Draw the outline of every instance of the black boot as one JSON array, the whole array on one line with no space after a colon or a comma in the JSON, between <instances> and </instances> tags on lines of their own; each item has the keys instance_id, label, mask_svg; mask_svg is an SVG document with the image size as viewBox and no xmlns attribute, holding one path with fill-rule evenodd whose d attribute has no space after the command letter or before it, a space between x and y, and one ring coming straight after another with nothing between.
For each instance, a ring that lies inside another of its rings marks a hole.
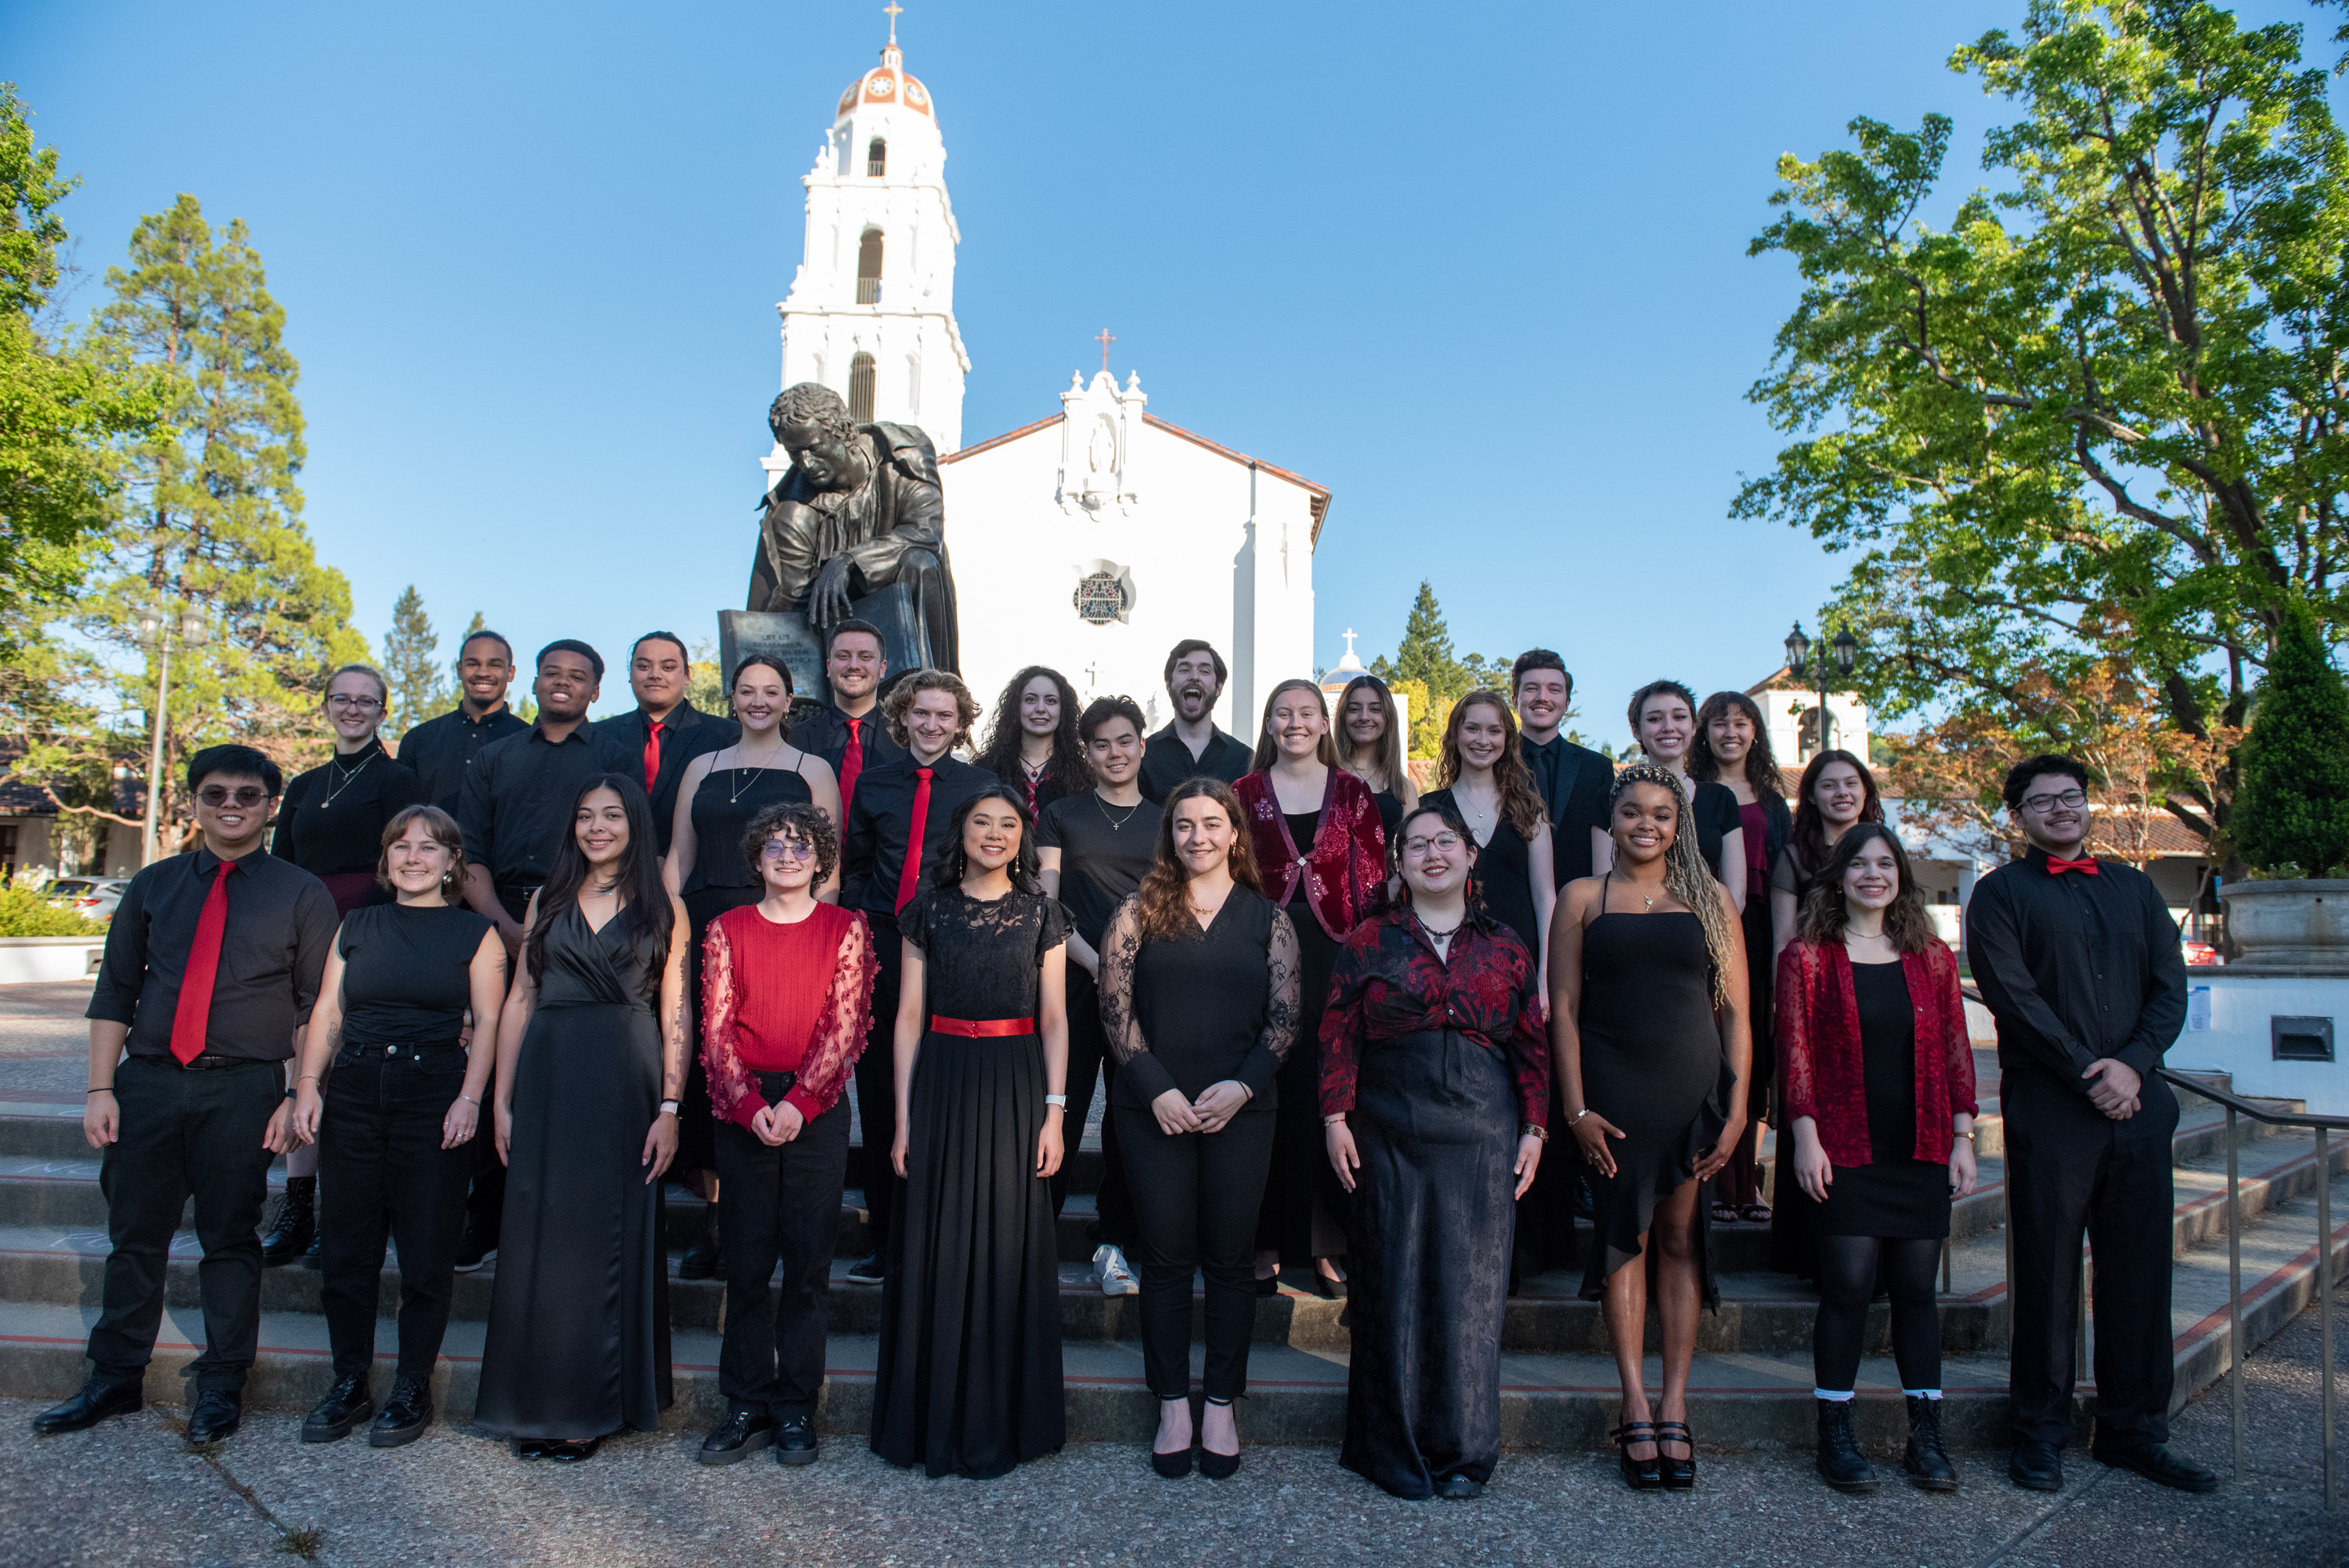
<instances>
[{"instance_id":1,"label":"black boot","mask_svg":"<svg viewBox=\"0 0 2349 1568\"><path fill-rule=\"evenodd\" d=\"M1872 1492L1878 1481L1856 1439L1851 1421L1852 1401L1820 1399L1816 1402L1817 1418L1816 1469L1830 1486L1845 1492Z\"/></svg>"},{"instance_id":2,"label":"black boot","mask_svg":"<svg viewBox=\"0 0 2349 1568\"><path fill-rule=\"evenodd\" d=\"M273 1230L264 1238L262 1260L264 1267L274 1267L295 1263L306 1255L316 1237L315 1212L316 1177L289 1177Z\"/></svg>"},{"instance_id":3,"label":"black boot","mask_svg":"<svg viewBox=\"0 0 2349 1568\"><path fill-rule=\"evenodd\" d=\"M1902 1462L1902 1471L1911 1486L1933 1491L1954 1491L1961 1486L1958 1474L1945 1451L1940 1426L1940 1400L1911 1397L1907 1399L1910 1433Z\"/></svg>"},{"instance_id":4,"label":"black boot","mask_svg":"<svg viewBox=\"0 0 2349 1568\"><path fill-rule=\"evenodd\" d=\"M687 1280L705 1280L716 1277L721 1270L722 1261L719 1240L719 1205L715 1200L707 1205L705 1233L683 1254L678 1265L678 1277Z\"/></svg>"}]
</instances>

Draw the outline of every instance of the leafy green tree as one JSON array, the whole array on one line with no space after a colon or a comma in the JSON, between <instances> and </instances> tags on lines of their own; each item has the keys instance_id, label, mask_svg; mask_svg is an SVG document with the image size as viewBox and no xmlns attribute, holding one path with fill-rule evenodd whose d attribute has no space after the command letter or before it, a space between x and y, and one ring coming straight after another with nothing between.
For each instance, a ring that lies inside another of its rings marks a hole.
<instances>
[{"instance_id":1,"label":"leafy green tree","mask_svg":"<svg viewBox=\"0 0 2349 1568\"><path fill-rule=\"evenodd\" d=\"M383 666L390 692L390 711L384 725L387 739L394 739L408 727L435 715L449 703L449 688L436 657L439 638L427 614L419 589L412 583L399 594L393 608L392 624L383 641Z\"/></svg>"},{"instance_id":2,"label":"leafy green tree","mask_svg":"<svg viewBox=\"0 0 2349 1568\"><path fill-rule=\"evenodd\" d=\"M2254 709L2253 723L2240 749L2240 783L2233 828L2238 851L2251 866L2263 872L2323 877L2349 869L2349 690L2329 659L2315 617L2303 603L2289 604Z\"/></svg>"},{"instance_id":3,"label":"leafy green tree","mask_svg":"<svg viewBox=\"0 0 2349 1568\"><path fill-rule=\"evenodd\" d=\"M285 312L268 294L262 263L241 220L215 234L193 196L182 194L170 211L142 219L132 235L128 266L108 271L114 300L98 314L98 327L119 363L150 366L169 388L171 427L131 445L126 469L129 493L103 582L82 603L81 629L95 641L142 658L120 685L120 700L163 726L162 818L171 816L181 757L191 748L231 738L263 748L291 767L323 749L317 705L326 673L337 664L367 657L367 642L349 624L352 599L343 573L318 562L302 516L303 416L294 389L299 366L284 342ZM157 669L137 636L140 619L160 605L199 615L208 634L203 646L173 656L168 713L153 713Z\"/></svg>"},{"instance_id":4,"label":"leafy green tree","mask_svg":"<svg viewBox=\"0 0 2349 1568\"><path fill-rule=\"evenodd\" d=\"M2349 402L2349 150L2327 105L2324 72L2302 65L2297 26L2240 27L2231 14L2199 0L2031 0L2020 39L1993 30L1951 59L2023 114L1986 137L1984 161L2002 185L1967 196L1944 231L1919 217L1939 187L1952 125L1932 114L1912 133L1855 119L1852 148L1780 162L1782 215L1750 247L1795 258L1804 284L1798 306L1778 331L1774 367L1749 393L1795 441L1739 490L1733 514L1802 526L1834 549L1859 552L1835 613L1870 640L1858 684L1883 711L1976 712L2013 722L2033 675L2065 683L2098 668L2159 696L2170 725L2197 743L2238 727L2288 604L2302 600L2337 637ZM2207 840L2227 830L2237 778L2232 759L2211 773L2158 779L2158 803Z\"/></svg>"}]
</instances>

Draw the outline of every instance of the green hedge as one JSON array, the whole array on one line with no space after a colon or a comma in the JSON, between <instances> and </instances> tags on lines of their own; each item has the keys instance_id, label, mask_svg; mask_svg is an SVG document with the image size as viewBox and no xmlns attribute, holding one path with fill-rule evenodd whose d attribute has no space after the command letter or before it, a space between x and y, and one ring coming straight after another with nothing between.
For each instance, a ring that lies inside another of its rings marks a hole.
<instances>
[{"instance_id":1,"label":"green hedge","mask_svg":"<svg viewBox=\"0 0 2349 1568\"><path fill-rule=\"evenodd\" d=\"M47 895L32 888L0 887L0 937L103 935L108 928L104 923L83 916L66 906L50 903Z\"/></svg>"}]
</instances>

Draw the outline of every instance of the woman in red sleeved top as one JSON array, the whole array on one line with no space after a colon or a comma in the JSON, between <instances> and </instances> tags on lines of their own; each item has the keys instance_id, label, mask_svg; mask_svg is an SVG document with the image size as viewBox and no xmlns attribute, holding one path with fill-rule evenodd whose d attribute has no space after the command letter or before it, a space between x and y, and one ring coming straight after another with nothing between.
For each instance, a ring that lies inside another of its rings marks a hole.
<instances>
[{"instance_id":1,"label":"woman in red sleeved top","mask_svg":"<svg viewBox=\"0 0 2349 1568\"><path fill-rule=\"evenodd\" d=\"M1944 1451L1940 1430L1940 1336L1933 1275L1950 1223L1951 1196L1971 1192L1977 1176L1971 1133L1977 1109L1972 1058L1955 958L1936 936L1898 840L1885 824L1861 822L1844 833L1802 909L1796 936L1779 955L1775 1022L1782 1099L1796 1181L1816 1203L1821 1302L1813 1333L1820 1472L1831 1486L1852 1492L1873 1490L1876 1478L1852 1434L1851 1404L1871 1295L1880 1269L1890 1295L1891 1336L1911 1427L1902 1470L1913 1486L1954 1491L1959 1480Z\"/></svg>"},{"instance_id":2,"label":"woman in red sleeved top","mask_svg":"<svg viewBox=\"0 0 2349 1568\"><path fill-rule=\"evenodd\" d=\"M1533 956L1511 928L1468 905L1475 841L1455 806L1428 799L1401 817L1395 866L1409 893L1408 904L1362 923L1337 959L1321 1029L1320 1108L1329 1161L1342 1185L1355 1193L1348 1408L1341 1461L1400 1498L1466 1498L1479 1495L1498 1460L1500 1354L1515 1202L1533 1182L1546 1142L1551 1056Z\"/></svg>"},{"instance_id":3,"label":"woman in red sleeved top","mask_svg":"<svg viewBox=\"0 0 2349 1568\"><path fill-rule=\"evenodd\" d=\"M843 1094L864 1045L876 964L865 917L812 896L838 863L838 838L827 813L810 803L769 807L753 819L741 846L744 858L759 870L766 890L762 902L729 910L711 920L704 942L703 1060L715 1120L714 1154L726 1201L720 1214L728 1304L719 1376L728 1414L703 1442L699 1462L728 1465L773 1444L782 1463L807 1463L818 1457L812 1416L825 1377L825 1295L849 1142L849 1110ZM769 1308L770 1281L780 1259L783 1272Z\"/></svg>"},{"instance_id":4,"label":"woman in red sleeved top","mask_svg":"<svg viewBox=\"0 0 2349 1568\"><path fill-rule=\"evenodd\" d=\"M1314 1288L1326 1298L1341 1295L1347 1198L1328 1167L1317 1115L1319 1024L1336 956L1361 922L1382 904L1387 865L1385 835L1375 798L1361 779L1337 764L1325 698L1313 682L1293 678L1276 686L1267 700L1251 771L1234 783L1266 895L1288 912L1299 941L1301 973L1301 1006L1297 1044L1282 1065L1272 1166L1259 1216L1256 1271L1260 1295L1276 1295L1278 1269L1312 1263Z\"/></svg>"}]
</instances>

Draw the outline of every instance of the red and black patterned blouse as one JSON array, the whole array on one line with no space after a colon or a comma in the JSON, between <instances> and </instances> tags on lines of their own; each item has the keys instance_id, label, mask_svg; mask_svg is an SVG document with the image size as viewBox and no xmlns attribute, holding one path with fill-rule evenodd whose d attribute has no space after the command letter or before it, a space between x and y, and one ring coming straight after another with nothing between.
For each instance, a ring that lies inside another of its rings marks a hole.
<instances>
[{"instance_id":1,"label":"red and black patterned blouse","mask_svg":"<svg viewBox=\"0 0 2349 1568\"><path fill-rule=\"evenodd\" d=\"M1343 769L1331 766L1310 851L1299 853L1267 772L1251 772L1232 785L1242 807L1264 892L1278 905L1287 906L1302 874L1308 901L1316 919L1333 940L1344 942L1363 920L1383 905L1386 868L1385 833L1375 798L1360 779Z\"/></svg>"},{"instance_id":2,"label":"red and black patterned blouse","mask_svg":"<svg viewBox=\"0 0 2349 1568\"><path fill-rule=\"evenodd\" d=\"M1473 914L1453 938L1447 961L1438 955L1407 907L1390 910L1359 925L1335 961L1320 1031L1321 1112L1326 1117L1350 1111L1355 1104L1358 1058L1364 1042L1449 1028L1488 1048L1506 1050L1524 1121L1547 1127L1552 1057L1533 959L1513 930Z\"/></svg>"}]
</instances>

